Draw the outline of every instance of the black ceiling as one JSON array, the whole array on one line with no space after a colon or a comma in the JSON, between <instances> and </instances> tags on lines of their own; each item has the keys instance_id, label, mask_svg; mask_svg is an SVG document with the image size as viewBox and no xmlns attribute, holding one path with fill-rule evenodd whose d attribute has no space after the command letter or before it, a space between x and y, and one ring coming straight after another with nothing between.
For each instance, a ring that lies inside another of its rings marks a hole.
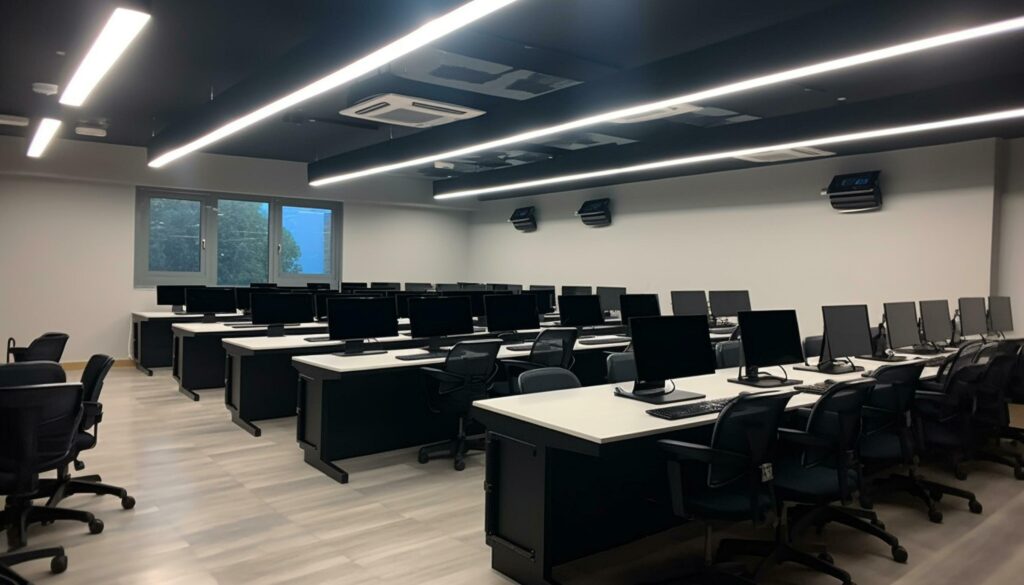
<instances>
[{"instance_id":1,"label":"black ceiling","mask_svg":"<svg viewBox=\"0 0 1024 585\"><path fill-rule=\"evenodd\" d=\"M755 75L1024 14L1020 0L716 0L521 0L423 50L416 56L457 55L522 69L566 86L536 87L536 97L517 99L417 77L415 69L394 66L326 94L209 147L208 152L308 162L312 178L462 146L620 106L641 103ZM151 158L331 71L459 4L460 0L134 0L6 0L0 4L0 114L63 118L62 137L150 147ZM441 192L607 166L608 161L647 161L718 146L747 146L799 131L793 138L921 120L927 113L940 118L971 114L1014 102L1024 84L1024 32L1007 35L702 103L698 114L637 124L606 124L537 144L520 144L451 161L452 169L410 168L397 173L436 179L435 190ZM56 98L33 94L30 85L38 80L64 86L113 7L135 4L152 13L152 21L83 108L61 108ZM370 123L340 116L338 110L381 93L398 93L486 110L480 118L424 130ZM981 135L1018 136L1019 124L930 136L928 142ZM109 131L104 140L74 136L71 123L103 124ZM908 141L862 144L858 150L890 148ZM1 134L25 135L27 129L0 125Z\"/></svg>"}]
</instances>

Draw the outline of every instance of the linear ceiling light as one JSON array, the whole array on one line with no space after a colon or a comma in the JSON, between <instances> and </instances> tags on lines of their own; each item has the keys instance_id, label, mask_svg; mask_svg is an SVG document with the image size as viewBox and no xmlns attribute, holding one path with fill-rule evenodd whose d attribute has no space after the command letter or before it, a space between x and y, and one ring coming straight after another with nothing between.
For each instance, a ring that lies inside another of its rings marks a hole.
<instances>
[{"instance_id":1,"label":"linear ceiling light","mask_svg":"<svg viewBox=\"0 0 1024 585\"><path fill-rule=\"evenodd\" d=\"M947 128L979 124L1024 117L1024 108L1016 109L971 116L910 125L886 128L816 138L799 141L690 156L628 166L574 174L557 176L487 187L452 192L433 196L438 200L482 195L617 175L633 173L733 158L786 149L821 146L938 130Z\"/></svg>"},{"instance_id":2,"label":"linear ceiling light","mask_svg":"<svg viewBox=\"0 0 1024 585\"><path fill-rule=\"evenodd\" d=\"M47 147L52 140L61 125L61 121L56 119L48 118L43 118L40 123L30 144L26 155L33 158L40 158Z\"/></svg>"},{"instance_id":3,"label":"linear ceiling light","mask_svg":"<svg viewBox=\"0 0 1024 585\"><path fill-rule=\"evenodd\" d=\"M438 153L409 160L316 179L308 184L316 187L404 168L422 165L516 143L534 140L587 126L608 122L684 104L688 104L835 71L989 36L1024 29L1024 16L981 26L909 42L749 79L676 97L594 115L547 127L537 129L450 151Z\"/></svg>"},{"instance_id":4,"label":"linear ceiling light","mask_svg":"<svg viewBox=\"0 0 1024 585\"><path fill-rule=\"evenodd\" d=\"M61 104L72 106L81 106L99 82L104 77L150 19L150 14L123 8L116 8L76 71L59 100Z\"/></svg>"},{"instance_id":5,"label":"linear ceiling light","mask_svg":"<svg viewBox=\"0 0 1024 585\"><path fill-rule=\"evenodd\" d=\"M298 90L230 122L195 140L163 154L148 163L150 167L159 168L190 153L201 149L260 121L307 100L352 81L389 63L452 32L470 24L510 4L517 0L473 0L456 9L427 23L405 36Z\"/></svg>"}]
</instances>

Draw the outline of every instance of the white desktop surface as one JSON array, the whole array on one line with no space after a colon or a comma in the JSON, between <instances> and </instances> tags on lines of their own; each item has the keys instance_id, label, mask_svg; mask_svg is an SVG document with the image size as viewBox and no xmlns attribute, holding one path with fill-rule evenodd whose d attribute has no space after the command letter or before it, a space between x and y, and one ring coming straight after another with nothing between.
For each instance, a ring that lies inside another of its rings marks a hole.
<instances>
[{"instance_id":1,"label":"white desktop surface","mask_svg":"<svg viewBox=\"0 0 1024 585\"><path fill-rule=\"evenodd\" d=\"M195 334L222 333L262 331L266 330L267 326L257 326L233 327L228 323L186 323L176 324L172 326L172 330ZM326 328L327 322L308 322L304 323L291 325L286 325L286 331L291 331L307 329Z\"/></svg>"},{"instance_id":2,"label":"white desktop surface","mask_svg":"<svg viewBox=\"0 0 1024 585\"><path fill-rule=\"evenodd\" d=\"M307 347L314 347L328 345L337 345L341 343L339 340L307 341L306 337L322 337L327 335L326 333L318 334L288 335L277 337L260 336L227 338L223 342L225 346L230 345L253 351L280 350ZM407 341L408 338L400 336L375 338L375 342Z\"/></svg>"},{"instance_id":3,"label":"white desktop surface","mask_svg":"<svg viewBox=\"0 0 1024 585\"><path fill-rule=\"evenodd\" d=\"M474 402L475 407L546 428L598 444L610 443L708 424L717 418L718 412L671 421L646 414L646 410L662 407L614 395L614 388L620 385L627 389L632 389L632 383L595 386L573 389L487 399ZM742 392L760 393L763 389L727 382L727 378L736 378L737 370L729 367L708 375L675 380L677 389L706 394L706 399L731 398ZM787 367L789 376L809 385L830 379L841 381L862 379L862 372L838 375L795 370ZM818 400L819 395L799 393L792 397L788 404L790 409L811 405ZM859 360L869 371L884 364ZM911 361L935 356L908 356ZM783 391L793 391L793 386L779 388ZM765 368L764 373L775 373L775 369ZM676 403L663 406L681 405L686 403Z\"/></svg>"},{"instance_id":4,"label":"white desktop surface","mask_svg":"<svg viewBox=\"0 0 1024 585\"><path fill-rule=\"evenodd\" d=\"M191 313L181 314L170 311L143 311L141 312L132 312L132 316L148 319L167 318L194 318L199 319L203 318L203 314L199 313ZM235 317L239 316L243 313L237 312L221 313L214 314L216 318Z\"/></svg>"},{"instance_id":5,"label":"white desktop surface","mask_svg":"<svg viewBox=\"0 0 1024 585\"><path fill-rule=\"evenodd\" d=\"M445 361L444 357L408 361L396 359L396 356L422 354L423 349L391 349L382 354L373 354L358 356L340 356L333 354L322 354L293 357L293 362L317 367L330 371L341 373L379 369L402 367L434 365L441 364ZM498 359L526 359L529 355L529 351L517 351L509 350L507 346L503 346L498 353ZM623 345L622 341L609 340L609 343L602 345L584 345L576 344L575 350L589 350L619 347Z\"/></svg>"}]
</instances>

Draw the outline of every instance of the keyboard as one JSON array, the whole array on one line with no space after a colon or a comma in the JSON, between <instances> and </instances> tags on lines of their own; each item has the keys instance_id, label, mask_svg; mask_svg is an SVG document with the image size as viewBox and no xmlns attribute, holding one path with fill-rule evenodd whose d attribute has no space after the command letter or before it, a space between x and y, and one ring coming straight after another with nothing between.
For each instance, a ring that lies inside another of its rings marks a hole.
<instances>
[{"instance_id":1,"label":"keyboard","mask_svg":"<svg viewBox=\"0 0 1024 585\"><path fill-rule=\"evenodd\" d=\"M308 342L317 342L330 341L330 336L313 336L311 337L306 337L304 340Z\"/></svg>"},{"instance_id":2,"label":"keyboard","mask_svg":"<svg viewBox=\"0 0 1024 585\"><path fill-rule=\"evenodd\" d=\"M534 345L531 343L526 343L524 344L516 344L504 346L509 350L512 351L530 351Z\"/></svg>"},{"instance_id":3,"label":"keyboard","mask_svg":"<svg viewBox=\"0 0 1024 585\"><path fill-rule=\"evenodd\" d=\"M676 420L698 416L722 411L726 405L733 399L731 397L726 399L716 399L693 402L658 409L646 410L647 414L660 418L668 420Z\"/></svg>"},{"instance_id":4,"label":"keyboard","mask_svg":"<svg viewBox=\"0 0 1024 585\"><path fill-rule=\"evenodd\" d=\"M938 367L942 365L946 361L946 357L945 356L941 357L928 359L923 361L923 367Z\"/></svg>"},{"instance_id":5,"label":"keyboard","mask_svg":"<svg viewBox=\"0 0 1024 585\"><path fill-rule=\"evenodd\" d=\"M798 385L794 387L794 390L800 392L820 395L824 394L828 389L837 383L835 380L827 380L826 381L812 384L802 385Z\"/></svg>"},{"instance_id":6,"label":"keyboard","mask_svg":"<svg viewBox=\"0 0 1024 585\"><path fill-rule=\"evenodd\" d=\"M400 355L394 357L397 359L403 361L414 361L430 359L442 359L447 357L447 351L437 353L424 351L423 353Z\"/></svg>"},{"instance_id":7,"label":"keyboard","mask_svg":"<svg viewBox=\"0 0 1024 585\"><path fill-rule=\"evenodd\" d=\"M625 336L606 336L599 338L587 338L579 339L578 342L582 345L603 345L619 343L629 343L631 339Z\"/></svg>"}]
</instances>

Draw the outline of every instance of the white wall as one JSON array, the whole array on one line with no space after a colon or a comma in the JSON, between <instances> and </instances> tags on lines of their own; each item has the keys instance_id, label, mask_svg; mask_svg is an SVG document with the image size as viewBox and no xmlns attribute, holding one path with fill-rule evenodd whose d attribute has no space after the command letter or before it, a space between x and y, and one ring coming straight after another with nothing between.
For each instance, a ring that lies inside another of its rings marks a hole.
<instances>
[{"instance_id":1,"label":"white wall","mask_svg":"<svg viewBox=\"0 0 1024 585\"><path fill-rule=\"evenodd\" d=\"M999 182L1001 194L996 239L997 244L995 290L996 294L1010 296L1015 310L1015 326L1017 331L1024 331L1024 289L1024 138L1005 142L999 168Z\"/></svg>"},{"instance_id":2,"label":"white wall","mask_svg":"<svg viewBox=\"0 0 1024 585\"><path fill-rule=\"evenodd\" d=\"M625 286L634 292L660 292L664 312L670 311L669 291L684 289L750 289L754 308L797 308L804 335L819 333L821 304L868 303L874 322L880 318L882 302L988 294L991 275L995 139L957 144L838 158L568 192L552 196L489 202L474 213L471 228L470 280L499 282ZM834 174L882 168L884 210L874 213L838 215L818 193ZM613 225L598 229L584 227L573 214L583 200L611 196ZM506 221L515 207L537 205L539 230L529 234L518 233Z\"/></svg>"},{"instance_id":3,"label":"white wall","mask_svg":"<svg viewBox=\"0 0 1024 585\"><path fill-rule=\"evenodd\" d=\"M140 185L280 196L345 200L343 231L343 277L348 280L462 280L467 261L468 213L423 206L430 201L429 183L399 178L383 178L327 191L313 190L305 184L305 164L212 155L197 155L164 172L147 168L143 149L58 140L42 160L26 159L24 139L0 136L0 337L26 342L43 331L58 330L71 334L64 360L80 361L99 351L120 358L128 357L129 312L156 309L154 289L134 289L133 280L135 186ZM383 195L402 206L369 203Z\"/></svg>"}]
</instances>

